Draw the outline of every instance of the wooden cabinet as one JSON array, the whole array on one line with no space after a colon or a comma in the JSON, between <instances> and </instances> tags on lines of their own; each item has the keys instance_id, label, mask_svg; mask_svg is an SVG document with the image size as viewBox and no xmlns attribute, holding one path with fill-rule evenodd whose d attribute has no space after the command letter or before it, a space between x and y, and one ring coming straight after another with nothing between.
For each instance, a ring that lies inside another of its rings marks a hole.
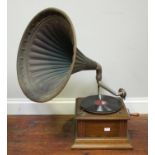
<instances>
[{"instance_id":1,"label":"wooden cabinet","mask_svg":"<svg viewBox=\"0 0 155 155\"><path fill-rule=\"evenodd\" d=\"M129 118L130 118L125 106L123 102L121 110L115 113L106 115L93 114L86 112L81 109L80 104L81 98L76 99L76 103L75 126L75 140L73 146L72 144L72 148L77 149L75 148L82 149L132 149L132 145L130 143L128 134L127 125Z\"/></svg>"}]
</instances>

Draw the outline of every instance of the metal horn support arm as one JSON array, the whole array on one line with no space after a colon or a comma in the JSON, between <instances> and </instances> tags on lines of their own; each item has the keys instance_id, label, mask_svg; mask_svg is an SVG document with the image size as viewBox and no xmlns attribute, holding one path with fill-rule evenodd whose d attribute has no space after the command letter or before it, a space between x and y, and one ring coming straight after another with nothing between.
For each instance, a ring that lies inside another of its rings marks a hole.
<instances>
[{"instance_id":1,"label":"metal horn support arm","mask_svg":"<svg viewBox=\"0 0 155 155\"><path fill-rule=\"evenodd\" d=\"M118 92L117 93L110 88L104 85L103 84L101 81L98 83L98 87L100 87L104 89L109 92L115 96L119 96L124 99L125 99L126 95L126 91L122 88L119 88Z\"/></svg>"},{"instance_id":2,"label":"metal horn support arm","mask_svg":"<svg viewBox=\"0 0 155 155\"><path fill-rule=\"evenodd\" d=\"M118 92L117 93L110 88L106 86L102 83L102 68L100 64L97 64L96 73L96 78L98 85L98 96L100 93L100 87L104 89L109 92L115 96L119 96L124 99L125 99L127 93L126 92L123 88L119 88Z\"/></svg>"}]
</instances>

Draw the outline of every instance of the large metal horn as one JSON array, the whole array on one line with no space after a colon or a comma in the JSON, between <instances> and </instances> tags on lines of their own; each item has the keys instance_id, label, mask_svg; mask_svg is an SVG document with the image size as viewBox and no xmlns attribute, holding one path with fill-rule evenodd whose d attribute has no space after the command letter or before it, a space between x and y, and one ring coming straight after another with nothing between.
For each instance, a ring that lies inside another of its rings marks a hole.
<instances>
[{"instance_id":1,"label":"large metal horn","mask_svg":"<svg viewBox=\"0 0 155 155\"><path fill-rule=\"evenodd\" d=\"M17 71L19 83L25 95L32 100L38 102L44 102L49 100L53 98L60 93L66 84L72 74L82 70L93 70L93 69L97 71L97 78L96 76L97 81L101 81L101 67L94 61L90 59L85 56L77 49L75 35L73 26L68 16L63 12L57 9L50 8L43 11L36 15L32 20L25 31L20 44L18 53L17 62Z\"/></svg>"}]
</instances>

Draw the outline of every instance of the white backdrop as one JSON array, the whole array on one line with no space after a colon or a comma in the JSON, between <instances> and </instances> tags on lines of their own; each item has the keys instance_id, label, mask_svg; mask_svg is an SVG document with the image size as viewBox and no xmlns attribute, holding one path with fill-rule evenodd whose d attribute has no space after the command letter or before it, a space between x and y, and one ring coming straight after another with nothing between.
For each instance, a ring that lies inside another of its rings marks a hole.
<instances>
[{"instance_id":1,"label":"white backdrop","mask_svg":"<svg viewBox=\"0 0 155 155\"><path fill-rule=\"evenodd\" d=\"M100 63L103 68L103 80L105 84L116 90L120 87L123 87L127 91L129 100L141 102L145 102L143 109L146 109L147 105L146 99L147 97L147 57L147 0L81 0L44 0L40 1L36 0L10 0L8 3L8 72L8 103L16 103L17 99L22 101L26 99L21 90L18 84L16 72L16 60L19 43L23 33L30 20L40 11L49 7L55 7L63 10L68 14L72 21L76 31L77 41L78 48L87 56ZM96 93L95 71L86 71L84 72L80 72L72 75L64 90L56 98L75 98L79 96L87 96Z\"/></svg>"}]
</instances>

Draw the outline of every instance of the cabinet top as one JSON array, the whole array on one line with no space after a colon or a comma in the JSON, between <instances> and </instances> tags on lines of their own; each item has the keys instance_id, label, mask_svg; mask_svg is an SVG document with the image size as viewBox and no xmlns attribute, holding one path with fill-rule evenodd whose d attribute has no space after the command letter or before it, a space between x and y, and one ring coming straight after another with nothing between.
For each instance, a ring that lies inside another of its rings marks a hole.
<instances>
[{"instance_id":1,"label":"cabinet top","mask_svg":"<svg viewBox=\"0 0 155 155\"><path fill-rule=\"evenodd\" d=\"M80 107L80 103L82 99L83 98L77 98L76 101L75 119L80 120L126 120L130 119L130 117L126 108L124 102L122 102L122 106L120 110L117 112L110 114L99 114L89 113L85 111Z\"/></svg>"}]
</instances>

